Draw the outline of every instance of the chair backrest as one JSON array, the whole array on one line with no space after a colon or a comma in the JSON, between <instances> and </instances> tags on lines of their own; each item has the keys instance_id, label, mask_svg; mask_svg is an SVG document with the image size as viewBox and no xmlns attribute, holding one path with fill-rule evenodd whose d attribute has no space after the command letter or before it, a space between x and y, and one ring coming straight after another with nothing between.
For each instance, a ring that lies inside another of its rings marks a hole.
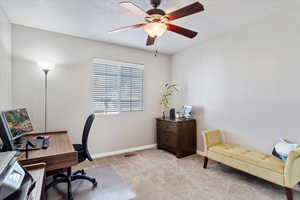
<instances>
[{"instance_id":1,"label":"chair backrest","mask_svg":"<svg viewBox=\"0 0 300 200\"><path fill-rule=\"evenodd\" d=\"M82 144L86 154L87 159L91 161L92 161L92 158L88 150L88 138L90 131L92 125L95 118L95 114L93 113L94 114L90 114L86 121L83 132L82 139Z\"/></svg>"}]
</instances>

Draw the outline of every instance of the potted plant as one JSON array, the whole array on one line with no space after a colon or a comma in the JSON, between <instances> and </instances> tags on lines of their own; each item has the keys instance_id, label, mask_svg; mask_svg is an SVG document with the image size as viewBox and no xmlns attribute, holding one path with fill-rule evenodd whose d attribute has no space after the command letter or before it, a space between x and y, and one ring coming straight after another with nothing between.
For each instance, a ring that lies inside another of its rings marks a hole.
<instances>
[{"instance_id":1,"label":"potted plant","mask_svg":"<svg viewBox=\"0 0 300 200\"><path fill-rule=\"evenodd\" d=\"M163 112L163 116L161 117L165 118L166 116L167 111L169 110L170 102L170 98L173 94L173 93L178 91L178 89L176 85L177 84L172 84L166 83L165 85L164 83L162 90L163 88L163 91L160 103L161 107L162 105Z\"/></svg>"}]
</instances>

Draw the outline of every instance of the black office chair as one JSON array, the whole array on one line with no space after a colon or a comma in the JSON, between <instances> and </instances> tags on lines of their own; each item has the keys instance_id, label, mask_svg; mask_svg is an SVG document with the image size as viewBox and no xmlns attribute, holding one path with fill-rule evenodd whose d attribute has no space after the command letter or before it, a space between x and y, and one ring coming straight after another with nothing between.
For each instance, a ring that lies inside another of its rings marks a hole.
<instances>
[{"instance_id":1,"label":"black office chair","mask_svg":"<svg viewBox=\"0 0 300 200\"><path fill-rule=\"evenodd\" d=\"M95 114L91 114L87 119L87 120L84 127L82 138L82 144L73 144L74 149L78 152L78 162L80 163L88 159L90 161L92 161L93 160L88 150L88 138L90 130L90 129L95 118ZM91 178L87 176L86 175L85 171L82 169L83 170L79 170L73 173L71 177L71 181L82 179L90 181L93 185L95 187L97 186L97 182L95 178Z\"/></svg>"},{"instance_id":2,"label":"black office chair","mask_svg":"<svg viewBox=\"0 0 300 200\"><path fill-rule=\"evenodd\" d=\"M75 180L82 179L90 181L93 185L95 187L97 187L97 182L95 178L88 177L83 169L77 171L72 174L71 169L71 167L68 168L63 170L67 172L67 174L62 173L58 173L53 176L53 181L49 184L46 186L46 190L60 183L67 183L68 185L68 200L72 200L73 199L71 186L71 182ZM90 162L91 161L93 160L88 150L88 138L90 130L90 129L95 118L95 114L91 114L87 119L84 128L82 138L82 144L73 144L74 148L78 153L78 161L79 163L85 161L87 158Z\"/></svg>"}]
</instances>

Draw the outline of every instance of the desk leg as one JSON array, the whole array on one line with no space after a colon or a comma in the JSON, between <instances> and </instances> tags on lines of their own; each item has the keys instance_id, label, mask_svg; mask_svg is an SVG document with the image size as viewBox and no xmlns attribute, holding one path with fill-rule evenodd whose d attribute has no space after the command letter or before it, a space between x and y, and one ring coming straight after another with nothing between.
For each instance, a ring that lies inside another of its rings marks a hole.
<instances>
[{"instance_id":1,"label":"desk leg","mask_svg":"<svg viewBox=\"0 0 300 200\"><path fill-rule=\"evenodd\" d=\"M72 174L71 167L67 168L67 177L68 181L67 179L68 189L68 200L73 200L72 190L71 179Z\"/></svg>"}]
</instances>

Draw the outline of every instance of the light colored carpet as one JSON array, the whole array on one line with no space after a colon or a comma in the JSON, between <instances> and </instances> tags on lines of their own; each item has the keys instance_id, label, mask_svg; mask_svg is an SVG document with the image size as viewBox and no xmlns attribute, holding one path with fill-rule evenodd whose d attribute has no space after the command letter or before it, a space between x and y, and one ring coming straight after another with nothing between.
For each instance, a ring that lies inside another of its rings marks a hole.
<instances>
[{"instance_id":1,"label":"light colored carpet","mask_svg":"<svg viewBox=\"0 0 300 200\"><path fill-rule=\"evenodd\" d=\"M96 178L98 182L98 187L94 188L92 184L85 180L77 180L72 182L72 186L73 196L75 200L128 200L132 199L136 196L132 191L115 171L111 166L94 166L96 167L91 167L85 170L88 176ZM67 184L63 183L60 183L57 188L52 188L48 190L47 197L48 200L57 200L66 199Z\"/></svg>"},{"instance_id":2,"label":"light colored carpet","mask_svg":"<svg viewBox=\"0 0 300 200\"><path fill-rule=\"evenodd\" d=\"M133 200L286 200L285 194L284 190L280 187L271 183L239 171L211 161L209 160L208 169L203 169L203 158L198 155L191 156L181 159L177 159L173 154L160 150L153 149L136 152L136 156L128 157L121 155L98 159L92 162L86 162L77 167L86 167L106 165L112 166L134 192L138 196ZM294 192L295 200L300 199L300 193Z\"/></svg>"}]
</instances>

